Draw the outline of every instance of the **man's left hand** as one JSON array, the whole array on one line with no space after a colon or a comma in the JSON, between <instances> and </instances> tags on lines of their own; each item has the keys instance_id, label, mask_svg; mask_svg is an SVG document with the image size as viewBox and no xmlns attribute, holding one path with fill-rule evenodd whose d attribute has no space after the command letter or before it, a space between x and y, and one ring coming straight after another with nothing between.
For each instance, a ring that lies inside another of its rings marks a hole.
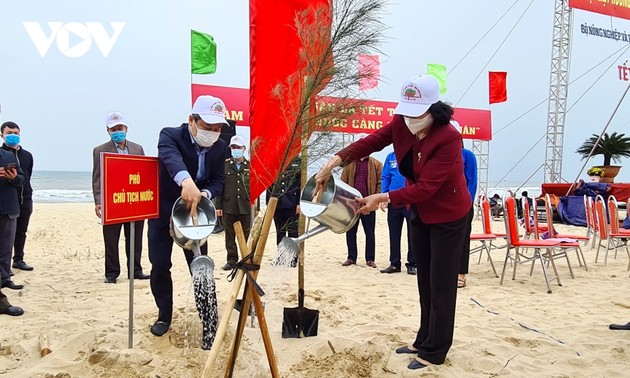
<instances>
[{"instance_id":1,"label":"man's left hand","mask_svg":"<svg viewBox=\"0 0 630 378\"><path fill-rule=\"evenodd\" d=\"M9 168L5 170L4 171L4 176L10 181L14 180L17 176L18 173L16 168Z\"/></svg>"}]
</instances>

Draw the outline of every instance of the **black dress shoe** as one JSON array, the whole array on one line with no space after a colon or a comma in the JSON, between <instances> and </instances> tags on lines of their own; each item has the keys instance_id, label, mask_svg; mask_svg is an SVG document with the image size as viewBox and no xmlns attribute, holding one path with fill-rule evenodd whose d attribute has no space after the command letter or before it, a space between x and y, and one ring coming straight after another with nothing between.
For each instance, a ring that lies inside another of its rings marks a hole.
<instances>
[{"instance_id":1,"label":"black dress shoe","mask_svg":"<svg viewBox=\"0 0 630 378\"><path fill-rule=\"evenodd\" d=\"M161 336L165 334L168 330L170 326L169 324L163 321L156 321L152 327L151 328L151 333L155 335L156 336Z\"/></svg>"},{"instance_id":2,"label":"black dress shoe","mask_svg":"<svg viewBox=\"0 0 630 378\"><path fill-rule=\"evenodd\" d=\"M222 270L227 271L232 270L235 266L236 264L229 262L227 262L222 268Z\"/></svg>"},{"instance_id":3,"label":"black dress shoe","mask_svg":"<svg viewBox=\"0 0 630 378\"><path fill-rule=\"evenodd\" d=\"M115 277L105 277L104 283L111 283L115 284L117 282L117 278Z\"/></svg>"},{"instance_id":4,"label":"black dress shoe","mask_svg":"<svg viewBox=\"0 0 630 378\"><path fill-rule=\"evenodd\" d=\"M24 285L19 284L15 284L13 281L9 280L4 282L1 285L2 288L7 288L15 290L18 290L23 289Z\"/></svg>"},{"instance_id":5,"label":"black dress shoe","mask_svg":"<svg viewBox=\"0 0 630 378\"><path fill-rule=\"evenodd\" d=\"M424 368L428 366L415 359L408 364L408 369L412 369L412 370Z\"/></svg>"},{"instance_id":6,"label":"black dress shoe","mask_svg":"<svg viewBox=\"0 0 630 378\"><path fill-rule=\"evenodd\" d=\"M380 270L381 273L385 273L389 274L393 273L397 273L401 272L401 268L400 267L392 266L390 265L388 268Z\"/></svg>"},{"instance_id":7,"label":"black dress shoe","mask_svg":"<svg viewBox=\"0 0 630 378\"><path fill-rule=\"evenodd\" d=\"M625 324L610 324L609 327L610 330L630 330L630 322L629 322Z\"/></svg>"},{"instance_id":8,"label":"black dress shoe","mask_svg":"<svg viewBox=\"0 0 630 378\"><path fill-rule=\"evenodd\" d=\"M143 280L145 280L150 279L150 275L144 274L143 272L139 272L134 274L134 279Z\"/></svg>"},{"instance_id":9,"label":"black dress shoe","mask_svg":"<svg viewBox=\"0 0 630 378\"><path fill-rule=\"evenodd\" d=\"M412 275L416 275L417 273L417 268L413 266L407 266L407 274Z\"/></svg>"},{"instance_id":10,"label":"black dress shoe","mask_svg":"<svg viewBox=\"0 0 630 378\"><path fill-rule=\"evenodd\" d=\"M32 271L34 268L25 263L22 259L21 261L17 261L13 262L12 266L13 268L22 270L27 271Z\"/></svg>"},{"instance_id":11,"label":"black dress shoe","mask_svg":"<svg viewBox=\"0 0 630 378\"><path fill-rule=\"evenodd\" d=\"M22 308L14 306L10 306L3 311L0 313L12 316L19 316L23 315L24 312Z\"/></svg>"},{"instance_id":12,"label":"black dress shoe","mask_svg":"<svg viewBox=\"0 0 630 378\"><path fill-rule=\"evenodd\" d=\"M407 346L403 346L396 349L395 352L398 354L417 354L418 352L417 350L413 350L411 349Z\"/></svg>"}]
</instances>

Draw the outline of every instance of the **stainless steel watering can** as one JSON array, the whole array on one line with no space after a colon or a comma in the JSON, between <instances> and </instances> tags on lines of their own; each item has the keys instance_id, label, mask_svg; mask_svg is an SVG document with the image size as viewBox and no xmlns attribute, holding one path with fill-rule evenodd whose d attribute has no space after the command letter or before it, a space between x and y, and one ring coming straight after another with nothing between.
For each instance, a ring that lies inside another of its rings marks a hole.
<instances>
[{"instance_id":1,"label":"stainless steel watering can","mask_svg":"<svg viewBox=\"0 0 630 378\"><path fill-rule=\"evenodd\" d=\"M216 209L213 203L207 198L202 196L197 206L197 218L193 218L190 213L190 210L186 208L186 203L181 197L176 200L172 208L171 223L171 233L173 238L177 245L185 249L192 250L194 256L190 269L194 272L196 268L203 267L210 270L214 270L214 262L210 257L201 255L200 248L206 242L209 235L211 235L217 222Z\"/></svg>"}]
</instances>

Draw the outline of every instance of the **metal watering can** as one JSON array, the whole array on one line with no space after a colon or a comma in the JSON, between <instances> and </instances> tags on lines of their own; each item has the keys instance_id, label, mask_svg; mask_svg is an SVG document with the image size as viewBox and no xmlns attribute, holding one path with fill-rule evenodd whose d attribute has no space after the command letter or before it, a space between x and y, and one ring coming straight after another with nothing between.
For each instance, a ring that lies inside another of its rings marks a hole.
<instances>
[{"instance_id":1,"label":"metal watering can","mask_svg":"<svg viewBox=\"0 0 630 378\"><path fill-rule=\"evenodd\" d=\"M192 250L194 257L190 267L193 272L199 267L205 266L209 270L214 270L214 262L209 256L201 255L200 248L206 242L209 235L211 235L217 222L216 209L213 203L207 198L202 196L197 206L197 218L193 218L190 213L190 210L186 208L186 203L181 197L176 200L172 208L171 223L171 233L173 238L177 245L185 249Z\"/></svg>"},{"instance_id":2,"label":"metal watering can","mask_svg":"<svg viewBox=\"0 0 630 378\"><path fill-rule=\"evenodd\" d=\"M281 242L282 247L299 254L299 244L305 240L327 230L330 230L338 234L345 233L354 226L360 216L355 213L358 208L355 198L363 198L358 190L336 178L330 177L322 193L318 193L318 199L314 198L314 192L317 184L314 174L306 183L301 195L300 202L300 211L308 218L317 221L319 225L296 238L285 237Z\"/></svg>"}]
</instances>

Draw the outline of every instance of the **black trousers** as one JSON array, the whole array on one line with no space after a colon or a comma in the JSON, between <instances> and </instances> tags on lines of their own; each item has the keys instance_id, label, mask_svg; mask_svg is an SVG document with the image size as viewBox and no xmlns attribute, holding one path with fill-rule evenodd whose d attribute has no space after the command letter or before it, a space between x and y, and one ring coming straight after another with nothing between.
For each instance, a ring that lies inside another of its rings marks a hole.
<instances>
[{"instance_id":1,"label":"black trousers","mask_svg":"<svg viewBox=\"0 0 630 378\"><path fill-rule=\"evenodd\" d=\"M359 220L362 225L366 237L365 256L366 261L375 261L375 230L376 212L374 211L366 215L361 215L359 219L351 229L347 231L346 236L348 251L348 259L355 261L357 261L358 252L357 247L357 233L359 225Z\"/></svg>"},{"instance_id":2,"label":"black trousers","mask_svg":"<svg viewBox=\"0 0 630 378\"><path fill-rule=\"evenodd\" d=\"M127 258L127 269L128 275L142 272L141 260L141 256L143 235L144 221L135 221L134 254L134 272L129 272L130 241L130 222L103 226L103 233L105 248L105 276L117 278L121 273L119 258L119 242L121 229L124 229L125 243L125 250Z\"/></svg>"},{"instance_id":3,"label":"black trousers","mask_svg":"<svg viewBox=\"0 0 630 378\"><path fill-rule=\"evenodd\" d=\"M13 261L15 262L24 261L24 250L26 239L26 235L30 219L33 209L33 204L32 200L25 200L22 204L20 208L20 214L17 220L16 232L15 236L13 257Z\"/></svg>"},{"instance_id":4,"label":"black trousers","mask_svg":"<svg viewBox=\"0 0 630 378\"><path fill-rule=\"evenodd\" d=\"M420 327L413 345L418 351L418 356L434 364L442 364L452 343L454 330L457 288L457 278L468 220L468 213L460 219L453 222L434 224L424 224L414 211L414 215L411 223L412 241L417 267L417 278L420 301Z\"/></svg>"},{"instance_id":5,"label":"black trousers","mask_svg":"<svg viewBox=\"0 0 630 378\"><path fill-rule=\"evenodd\" d=\"M0 312L3 312L8 309L11 305L8 300L6 296L0 290Z\"/></svg>"},{"instance_id":6,"label":"black trousers","mask_svg":"<svg viewBox=\"0 0 630 378\"><path fill-rule=\"evenodd\" d=\"M415 266L415 259L411 245L410 224L412 211L404 207L395 207L388 203L387 218L389 234L390 252L390 265L400 268L401 266L401 239L403 223L406 221L407 227L407 242L408 248L406 266Z\"/></svg>"},{"instance_id":7,"label":"black trousers","mask_svg":"<svg viewBox=\"0 0 630 378\"><path fill-rule=\"evenodd\" d=\"M17 217L11 217L7 215L0 215L0 277L2 284L11 280L10 274L11 272L11 255L13 247L17 220Z\"/></svg>"},{"instance_id":8,"label":"black trousers","mask_svg":"<svg viewBox=\"0 0 630 378\"><path fill-rule=\"evenodd\" d=\"M296 214L296 207L291 209L276 209L274 216L274 223L276 228L277 238L277 243L278 245L285 236L294 238L298 238L298 230L299 214Z\"/></svg>"},{"instance_id":9,"label":"black trousers","mask_svg":"<svg viewBox=\"0 0 630 378\"><path fill-rule=\"evenodd\" d=\"M233 214L223 213L223 224L225 232L225 245L227 253L226 259L228 263L234 264L240 260L236 240L234 225L237 221L240 221L245 235L246 240L249 236L251 219L249 214L244 215L240 214Z\"/></svg>"},{"instance_id":10,"label":"black trousers","mask_svg":"<svg viewBox=\"0 0 630 378\"><path fill-rule=\"evenodd\" d=\"M160 227L158 219L152 219L148 221L148 241L149 259L152 265L150 283L153 296L159 311L158 320L170 324L172 319L173 303L173 284L170 270L172 266L172 253L174 241L170 234L169 224ZM190 265L194 257L193 252L189 250L182 249L186 259L190 274ZM200 249L202 255L207 255L207 242Z\"/></svg>"},{"instance_id":11,"label":"black trousers","mask_svg":"<svg viewBox=\"0 0 630 378\"><path fill-rule=\"evenodd\" d=\"M468 214L468 220L466 226L466 234L461 256L459 274L468 274L469 269L470 247L470 237L472 229L472 223L474 216L474 206L472 206Z\"/></svg>"}]
</instances>

